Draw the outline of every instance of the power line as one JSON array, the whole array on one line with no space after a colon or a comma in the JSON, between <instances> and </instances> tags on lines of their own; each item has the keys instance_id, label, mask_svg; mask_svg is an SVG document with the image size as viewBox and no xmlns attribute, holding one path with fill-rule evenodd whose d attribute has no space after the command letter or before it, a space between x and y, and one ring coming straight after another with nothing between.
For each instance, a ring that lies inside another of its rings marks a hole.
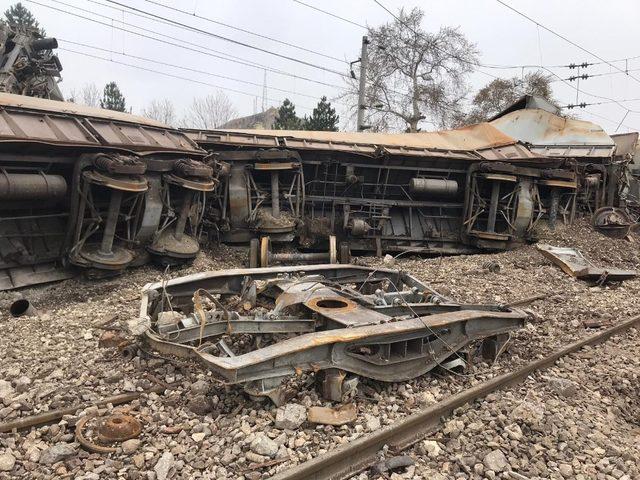
<instances>
[{"instance_id":1,"label":"power line","mask_svg":"<svg viewBox=\"0 0 640 480\"><path fill-rule=\"evenodd\" d=\"M262 34L226 23L183 10L152 0L143 0L146 2L155 5L177 12L207 21L208 22L219 25L258 37L272 41L286 46L317 55L343 63L348 63L346 60L294 44Z\"/></svg>"},{"instance_id":2,"label":"power line","mask_svg":"<svg viewBox=\"0 0 640 480\"><path fill-rule=\"evenodd\" d=\"M615 71L613 72L609 72L590 74L582 74L566 78L563 80L572 81L579 79L584 80L591 78L606 76L617 75L628 72L640 71L640 67L635 69L629 69L624 72ZM555 81L560 81L556 79Z\"/></svg>"},{"instance_id":3,"label":"power line","mask_svg":"<svg viewBox=\"0 0 640 480\"><path fill-rule=\"evenodd\" d=\"M615 65L611 62L606 60L589 50L574 42L565 36L549 28L530 17L524 13L511 6L502 0L495 0L500 4L516 13L517 14L532 22L541 28L572 45L586 53L609 65L619 71L627 74L631 78L640 84L640 79L630 75Z\"/></svg>"},{"instance_id":4,"label":"power line","mask_svg":"<svg viewBox=\"0 0 640 480\"><path fill-rule=\"evenodd\" d=\"M348 23L364 29L368 31L368 27L356 22L345 18L314 6L306 3L299 0L293 0L294 2L304 6L322 13L332 17Z\"/></svg>"},{"instance_id":5,"label":"power line","mask_svg":"<svg viewBox=\"0 0 640 480\"><path fill-rule=\"evenodd\" d=\"M606 120L610 122L615 125L619 125L623 126L628 129L634 131L640 131L640 129L630 126L618 121L612 119L601 115L589 110L584 109L584 111L589 114L601 119ZM623 120L624 122L624 117Z\"/></svg>"},{"instance_id":6,"label":"power line","mask_svg":"<svg viewBox=\"0 0 640 480\"><path fill-rule=\"evenodd\" d=\"M592 106L603 105L621 102L627 102L640 101L640 98L631 98L627 99L623 99L606 101L601 102L587 103L583 102L578 104L568 104L559 108L565 108L569 109L576 108L583 108L587 106ZM633 111L634 110L628 110Z\"/></svg>"},{"instance_id":7,"label":"power line","mask_svg":"<svg viewBox=\"0 0 640 480\"><path fill-rule=\"evenodd\" d=\"M24 0L26 1L47 8L69 15L102 25L111 29L115 29L144 38L183 49L226 61L262 70L266 70L273 73L329 87L345 90L344 86L334 84L295 74L258 63L249 61L190 42L152 30L132 24L110 17L92 12L89 12L100 17L156 35L162 36L165 38L158 38L112 24L104 22L33 0ZM82 11L88 11L78 7L67 4L58 0L58 3L76 8ZM182 43L176 43L165 40L166 38L177 41ZM189 47L186 45L190 45L200 48L198 49ZM220 55L227 55L229 58Z\"/></svg>"},{"instance_id":8,"label":"power line","mask_svg":"<svg viewBox=\"0 0 640 480\"><path fill-rule=\"evenodd\" d=\"M291 57L286 56L240 42L203 30L173 20L165 17L142 11L136 8L125 5L114 0L105 0L108 2L130 9L134 11L143 13L163 22L167 22L186 29L225 40L245 46L249 46L258 50L288 59L332 73L336 74L344 78L351 78L347 74L314 64ZM394 90L389 91L407 98L413 98L410 94L405 93ZM150 0L144 0L154 4L158 3ZM345 91L349 91L343 87L337 87L335 88L340 88Z\"/></svg>"},{"instance_id":9,"label":"power line","mask_svg":"<svg viewBox=\"0 0 640 480\"><path fill-rule=\"evenodd\" d=\"M202 29L159 15L154 14L149 12L145 12L137 8L120 3L114 0L105 0L108 2L133 11L144 13L149 16L172 24L179 27L187 29L224 41L247 48L253 49L273 56L314 68L343 77L349 77L346 73L342 72L320 65L287 55L281 54L261 47L237 40Z\"/></svg>"},{"instance_id":10,"label":"power line","mask_svg":"<svg viewBox=\"0 0 640 480\"><path fill-rule=\"evenodd\" d=\"M588 92L584 90L581 90L582 93L589 96L610 101L606 103L613 103L617 105L623 109L633 113L640 113L640 111L637 111L630 109L622 104L621 102L626 101L631 101L629 100L619 100L613 99L609 97L599 95ZM554 76L560 81L573 89L575 87L568 82L549 69L544 67L541 67Z\"/></svg>"},{"instance_id":11,"label":"power line","mask_svg":"<svg viewBox=\"0 0 640 480\"><path fill-rule=\"evenodd\" d=\"M133 24L128 23L121 20L97 13L57 0L57 3L110 20L113 23L107 23L49 5L47 5L35 0L25 0L25 1L69 15L108 27L148 39L205 55L262 70L266 70L273 73L330 87L346 92L350 91L343 86L338 85L302 76L254 62L246 61L240 57L236 57L193 43ZM113 22L132 27L155 35L159 35L182 43L173 43L162 38L158 38L115 25ZM409 94L392 90L389 91L405 97L412 98ZM188 47L185 45L192 45L208 51L204 51L197 49ZM166 21L158 19L151 19L161 23L167 23ZM214 53L218 53L232 57L227 58ZM345 73L344 78L350 78Z\"/></svg>"},{"instance_id":12,"label":"power line","mask_svg":"<svg viewBox=\"0 0 640 480\"><path fill-rule=\"evenodd\" d=\"M241 83L254 86L263 87L263 84L210 72L165 62L146 57L138 56L117 51L80 42L77 42L57 37L58 40L65 43L92 49L104 52L123 56L152 63L163 66L166 66L192 72L238 82ZM276 87L269 87L273 90L309 98L318 100L316 96L306 94ZM343 105L341 102L333 102Z\"/></svg>"},{"instance_id":13,"label":"power line","mask_svg":"<svg viewBox=\"0 0 640 480\"><path fill-rule=\"evenodd\" d=\"M257 97L255 93L235 89L205 82L191 78L180 76L157 70L151 69L145 67L103 57L62 47L60 50L96 59L121 65L140 70L181 80L199 84L253 97ZM296 105L296 106L306 110L312 111L314 107L310 107L303 105ZM281 99L267 98L268 100L280 103Z\"/></svg>"},{"instance_id":14,"label":"power line","mask_svg":"<svg viewBox=\"0 0 640 480\"><path fill-rule=\"evenodd\" d=\"M610 101L606 103L614 103L629 112L636 113L640 113L640 112L628 108L620 103L623 101L631 101L630 99L624 100L618 100L590 93L583 90L582 92L587 95ZM409 29L415 34L421 36L420 32L415 31L412 27L404 22L390 10L386 7L378 0L372 0L377 4L395 18L399 22ZM547 67L541 65L538 67L545 70L567 85L573 88L569 83ZM453 56L459 60L475 66L481 66L481 64L468 61L464 59ZM610 63L605 60L592 53L584 50L606 63ZM486 72L479 71L482 73L492 76ZM517 10L513 9L509 6L505 5L518 13ZM496 0L500 3L503 4L502 0ZM536 25L540 25L533 20ZM579 108L583 104L578 104ZM547 28L541 25L540 26L546 29ZM555 32L551 32L557 35ZM632 75L631 78L635 78Z\"/></svg>"}]
</instances>

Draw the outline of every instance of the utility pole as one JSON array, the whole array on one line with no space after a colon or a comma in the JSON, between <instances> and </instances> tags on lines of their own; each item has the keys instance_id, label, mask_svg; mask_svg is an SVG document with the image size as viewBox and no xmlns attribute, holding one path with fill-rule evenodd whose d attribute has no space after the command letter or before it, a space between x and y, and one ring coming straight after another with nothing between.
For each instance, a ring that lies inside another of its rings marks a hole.
<instances>
[{"instance_id":1,"label":"utility pole","mask_svg":"<svg viewBox=\"0 0 640 480\"><path fill-rule=\"evenodd\" d=\"M368 47L369 41L367 36L363 36L362 41L360 64L360 74L359 85L358 100L357 123L357 131L360 132L364 130L363 126L364 120L364 113L366 108L365 101L365 95L366 81L368 62Z\"/></svg>"}]
</instances>

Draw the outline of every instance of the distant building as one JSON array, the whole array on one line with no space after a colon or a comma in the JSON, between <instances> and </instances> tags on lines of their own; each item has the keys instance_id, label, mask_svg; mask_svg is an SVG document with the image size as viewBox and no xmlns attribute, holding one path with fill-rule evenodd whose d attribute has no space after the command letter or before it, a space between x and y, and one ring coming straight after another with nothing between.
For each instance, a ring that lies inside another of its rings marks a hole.
<instances>
[{"instance_id":1,"label":"distant building","mask_svg":"<svg viewBox=\"0 0 640 480\"><path fill-rule=\"evenodd\" d=\"M272 107L265 111L253 115L232 119L218 128L224 129L263 129L272 130L278 113L278 108Z\"/></svg>"}]
</instances>

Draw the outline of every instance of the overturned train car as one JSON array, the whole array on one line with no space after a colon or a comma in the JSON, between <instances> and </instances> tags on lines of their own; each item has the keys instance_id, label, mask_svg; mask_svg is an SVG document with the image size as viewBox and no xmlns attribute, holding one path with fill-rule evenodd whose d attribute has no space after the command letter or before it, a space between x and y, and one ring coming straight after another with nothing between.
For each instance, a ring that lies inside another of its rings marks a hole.
<instances>
[{"instance_id":1,"label":"overturned train car","mask_svg":"<svg viewBox=\"0 0 640 480\"><path fill-rule=\"evenodd\" d=\"M129 266L143 263L152 258L161 263L181 262L194 257L199 250L198 237L205 206L205 195L216 187L212 169L204 163L205 152L182 133L154 121L122 113L80 106L74 104L9 94L0 94L0 289L8 289L70 277L75 266L100 276L119 272Z\"/></svg>"},{"instance_id":2,"label":"overturned train car","mask_svg":"<svg viewBox=\"0 0 640 480\"><path fill-rule=\"evenodd\" d=\"M237 131L186 131L189 137L214 155L220 169L220 186L209 203L207 218L213 221L223 242L246 242L255 237L269 237L271 242L288 242L295 238L302 248L323 249L333 234L341 246L357 252L391 253L414 252L433 254L469 253L483 249L495 250L506 249L534 238L536 227L540 222L571 222L576 212L576 199L579 183L575 168L567 166L565 160L533 152L523 143L505 134L490 124L484 123L452 131L408 134L356 134L337 132Z\"/></svg>"},{"instance_id":3,"label":"overturned train car","mask_svg":"<svg viewBox=\"0 0 640 480\"><path fill-rule=\"evenodd\" d=\"M76 268L97 276L110 275L151 260L163 265L187 262L196 256L202 239L249 246L249 267L268 266L284 260L308 263L347 263L350 252L450 254L507 249L535 239L539 224L571 223L575 216L620 203L619 179L623 179L632 155L616 154L620 148L598 125L565 118L543 109L523 107L509 110L492 121L450 131L404 134L239 130L200 131L177 130L146 118L68 103L0 93L0 289L5 290L70 277ZM279 253L277 244L293 244L304 253Z\"/></svg>"}]
</instances>

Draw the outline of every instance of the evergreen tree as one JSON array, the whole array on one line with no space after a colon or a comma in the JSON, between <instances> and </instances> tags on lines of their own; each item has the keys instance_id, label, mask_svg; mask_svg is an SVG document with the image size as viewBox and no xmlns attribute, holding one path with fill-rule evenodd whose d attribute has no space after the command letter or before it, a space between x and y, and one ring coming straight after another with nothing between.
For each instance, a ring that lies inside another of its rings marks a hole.
<instances>
[{"instance_id":1,"label":"evergreen tree","mask_svg":"<svg viewBox=\"0 0 640 480\"><path fill-rule=\"evenodd\" d=\"M326 96L323 96L309 118L305 116L304 123L304 130L325 131L338 131L339 116L337 115L335 110L327 100Z\"/></svg>"},{"instance_id":2,"label":"evergreen tree","mask_svg":"<svg viewBox=\"0 0 640 480\"><path fill-rule=\"evenodd\" d=\"M103 97L100 101L100 108L107 109L117 111L126 112L125 99L120 90L115 82L109 82L104 88Z\"/></svg>"},{"instance_id":3,"label":"evergreen tree","mask_svg":"<svg viewBox=\"0 0 640 480\"><path fill-rule=\"evenodd\" d=\"M302 120L296 115L295 106L289 99L285 99L278 111L277 117L273 128L277 130L298 130L302 128Z\"/></svg>"},{"instance_id":4,"label":"evergreen tree","mask_svg":"<svg viewBox=\"0 0 640 480\"><path fill-rule=\"evenodd\" d=\"M39 30L39 24L31 12L19 2L5 11L4 14L7 24L14 27L24 27ZM45 34L44 30L40 29L39 32L43 37Z\"/></svg>"}]
</instances>

